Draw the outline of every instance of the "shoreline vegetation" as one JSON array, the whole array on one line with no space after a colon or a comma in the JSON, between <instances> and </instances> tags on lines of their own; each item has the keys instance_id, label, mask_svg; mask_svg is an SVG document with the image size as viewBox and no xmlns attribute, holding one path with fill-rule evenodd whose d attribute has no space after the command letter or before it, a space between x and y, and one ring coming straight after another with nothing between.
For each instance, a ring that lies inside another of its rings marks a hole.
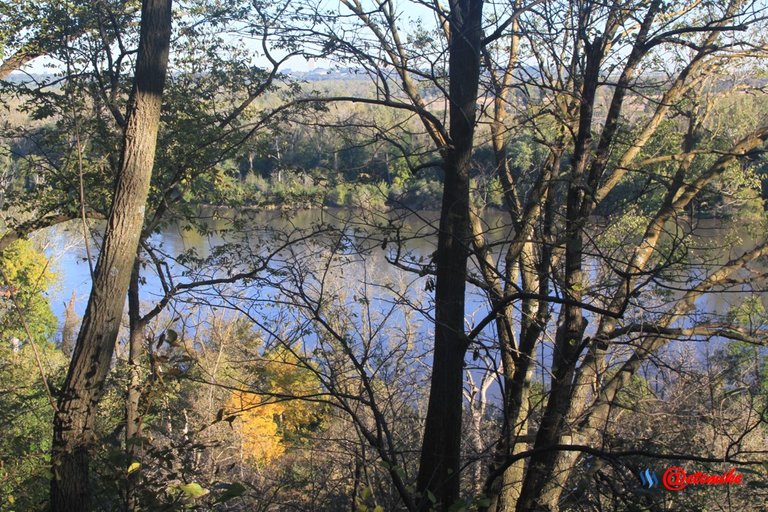
<instances>
[{"instance_id":1,"label":"shoreline vegetation","mask_svg":"<svg viewBox=\"0 0 768 512\"><path fill-rule=\"evenodd\" d=\"M383 208L400 206L414 210L440 209L443 185L443 170L419 150L425 142L425 134L409 135L408 146L393 146L376 140L375 129L346 126L341 121L318 124L298 119L287 121L221 155L204 155L203 168L165 192L166 196L192 204L209 204L276 209L335 207ZM36 192L59 186L75 187L76 183L55 183L57 177L43 143L54 136L62 114L41 116L14 97L7 105L10 137L0 140L0 167L3 171L0 198L9 208L18 198L34 196ZM758 156L742 174L734 169L724 181L709 185L688 205L696 217L716 217L737 209L744 202L768 200L768 165ZM488 126L480 124L470 170L470 194L476 208L506 209L503 186L495 168L495 157ZM525 178L546 164L547 151L530 132L524 130L508 134L505 146L509 171L521 194L529 193L534 184ZM310 95L333 97L345 93L365 97L375 93L373 86L353 70L339 69L324 78L324 72L285 75L286 83L311 91ZM650 175L627 175L596 208L603 214L636 202L640 208L651 211L660 203L663 191ZM370 118L374 125L394 122L378 107L353 105L334 102L317 112L301 114L339 119L350 117ZM727 98L720 114L726 121L742 109L762 111L766 107L760 99L722 92ZM267 109L285 95L288 85L281 85L253 101L253 109ZM676 128L674 121L665 121L658 130L659 134L649 144L657 151L666 151L665 141ZM166 165L174 160L175 143L168 147L160 146L158 165ZM160 138L174 140L173 127L160 125ZM54 75L37 76L41 83L58 83ZM23 95L28 83L16 80L17 94ZM413 129L414 119L399 121L404 129ZM58 85L38 86L50 93L61 90ZM84 147L82 157L89 159L88 149ZM164 198L150 195L150 203ZM570 163L565 159L560 165L564 168Z\"/></svg>"}]
</instances>

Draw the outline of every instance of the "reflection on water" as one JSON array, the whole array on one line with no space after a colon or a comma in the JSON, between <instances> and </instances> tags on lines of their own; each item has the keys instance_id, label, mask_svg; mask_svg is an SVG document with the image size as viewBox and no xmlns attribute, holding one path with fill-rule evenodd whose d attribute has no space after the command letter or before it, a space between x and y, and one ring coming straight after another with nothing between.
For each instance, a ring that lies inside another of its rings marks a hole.
<instances>
[{"instance_id":1,"label":"reflection on water","mask_svg":"<svg viewBox=\"0 0 768 512\"><path fill-rule=\"evenodd\" d=\"M260 245L266 250L280 242L269 243L277 234L305 232L326 223L343 230L352 237L365 226L372 224L386 228L393 222L402 227L401 235L408 238L408 249L421 256L430 255L435 249L436 212L426 212L407 216L396 214L389 216L379 215L360 217L357 212L332 209L318 209L287 212L277 210L236 212L246 219L233 222L233 213L228 210L205 210L196 220L197 229L185 223L171 223L150 238L151 245L157 248L159 253L175 259L182 255L190 255L203 259L214 255L216 249L227 243L247 241L252 248L258 249ZM58 281L49 291L53 311L59 318L63 317L64 306L74 290L77 300L76 310L81 316L84 312L91 282L81 227L78 220L49 229L46 235L46 254L50 258L52 267L58 276ZM141 291L148 295L157 295L162 289L156 273L149 265L141 274L147 281ZM176 262L171 262L169 266L176 282L184 282L184 273L190 269ZM384 259L384 250L372 256L381 260L380 268L387 268ZM94 264L98 254L94 246L98 247L98 240L90 245Z\"/></svg>"},{"instance_id":2,"label":"reflection on water","mask_svg":"<svg viewBox=\"0 0 768 512\"><path fill-rule=\"evenodd\" d=\"M385 262L385 255L393 256L398 239L408 248L401 254L423 264L428 264L435 249L437 212L373 214L349 210L329 209L302 210L294 212L272 211L243 211L237 213L246 219L234 223L232 211L209 209L202 211L197 221L201 231L179 223L169 224L151 238L151 242L161 253L175 258L184 254L207 258L226 242L244 241L257 252L270 250L270 240L277 234L309 230L326 223L344 231L350 239L372 249L369 255L378 271L394 279L402 272ZM77 313L83 314L90 289L90 277L80 225L77 221L49 230L46 252L59 279L49 292L54 313L63 319L64 305L74 291L77 296ZM686 249L690 257L700 265L685 269L689 276L701 276L711 271L713 263L721 263L755 246L757 242L755 235L742 226L741 231L724 228L721 222L714 220L698 220L693 236L688 240ZM723 315L746 296L747 292L708 293L696 303L704 312ZM490 243L506 240L510 232L508 218L500 212L492 211L485 214L484 221ZM150 264L141 274L147 280L141 292L147 301L161 292L161 286ZM466 313L480 319L486 310L478 291L471 288ZM176 282L185 282L187 267L173 262L169 267ZM762 300L768 307L768 295L761 293ZM244 264L248 261L228 261L231 265ZM683 287L685 276L676 278ZM671 296L679 295L679 291L671 289Z\"/></svg>"}]
</instances>

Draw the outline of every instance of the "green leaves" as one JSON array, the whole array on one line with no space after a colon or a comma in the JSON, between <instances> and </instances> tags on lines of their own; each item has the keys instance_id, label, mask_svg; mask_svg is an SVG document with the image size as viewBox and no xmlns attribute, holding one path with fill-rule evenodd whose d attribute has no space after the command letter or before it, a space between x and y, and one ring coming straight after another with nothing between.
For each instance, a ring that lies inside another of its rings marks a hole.
<instances>
[{"instance_id":1,"label":"green leaves","mask_svg":"<svg viewBox=\"0 0 768 512\"><path fill-rule=\"evenodd\" d=\"M177 486L177 489L183 492L186 498L197 499L207 495L210 491L202 487L200 484L192 482L187 484Z\"/></svg>"},{"instance_id":2,"label":"green leaves","mask_svg":"<svg viewBox=\"0 0 768 512\"><path fill-rule=\"evenodd\" d=\"M38 485L50 478L49 456L51 447L50 427L53 411L45 395L40 369L36 361L35 349L44 363L49 382L57 382L66 363L65 356L50 343L57 323L44 292L53 279L46 258L27 240L19 240L10 246L0 257L0 265L7 280L0 277L0 388L0 432L0 509L6 510L6 504L14 510L33 510L46 497L48 485ZM28 342L24 322L29 329L34 345Z\"/></svg>"}]
</instances>

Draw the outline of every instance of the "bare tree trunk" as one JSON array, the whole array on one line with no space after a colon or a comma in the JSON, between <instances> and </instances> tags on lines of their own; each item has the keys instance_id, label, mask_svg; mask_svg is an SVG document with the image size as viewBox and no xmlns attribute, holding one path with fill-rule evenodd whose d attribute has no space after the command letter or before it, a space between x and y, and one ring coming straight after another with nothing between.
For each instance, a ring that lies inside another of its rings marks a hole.
<instances>
[{"instance_id":1,"label":"bare tree trunk","mask_svg":"<svg viewBox=\"0 0 768 512\"><path fill-rule=\"evenodd\" d=\"M444 151L444 186L436 257L435 338L433 369L417 485L422 511L435 506L440 510L446 510L460 498L460 459L463 393L463 372L464 358L468 345L464 329L464 317L467 262L471 237L469 219L469 177L475 122L480 63L483 0L452 0L450 4L451 37L449 46L450 88L450 124L451 146Z\"/></svg>"},{"instance_id":2,"label":"bare tree trunk","mask_svg":"<svg viewBox=\"0 0 768 512\"><path fill-rule=\"evenodd\" d=\"M54 423L52 458L51 507L54 512L86 511L91 509L89 478L89 451L96 406L101 396L112 357L142 228L155 153L162 95L167 67L171 26L171 0L143 0L140 38L133 92L130 97L119 172L113 201L88 303L69 370L63 386Z\"/></svg>"},{"instance_id":3,"label":"bare tree trunk","mask_svg":"<svg viewBox=\"0 0 768 512\"><path fill-rule=\"evenodd\" d=\"M487 421L488 391L495 381L495 372L486 369L479 384L475 383L472 370L466 372L468 388L465 393L468 404L469 419L468 424L467 443L473 452L471 456L478 457L471 465L471 482L468 490L474 495L479 495L483 489L483 475L484 469L483 462L480 456L487 450L489 442L484 435L483 429Z\"/></svg>"},{"instance_id":4,"label":"bare tree trunk","mask_svg":"<svg viewBox=\"0 0 768 512\"><path fill-rule=\"evenodd\" d=\"M556 460L556 453L545 449L558 443L564 436L564 421L567 414L580 346L587 323L580 306L583 286L583 229L586 219L582 210L584 192L580 186L588 167L589 151L592 139L592 123L600 60L603 54L603 45L595 43L587 54L579 117L579 123L566 202L565 281L565 294L571 303L563 306L561 314L562 322L557 330L553 355L551 387L545 412L533 448L544 450L531 457L528 471L522 487L517 507L519 512L534 510L549 510L546 496L542 496L542 490L546 483L546 477L552 473Z\"/></svg>"},{"instance_id":5,"label":"bare tree trunk","mask_svg":"<svg viewBox=\"0 0 768 512\"><path fill-rule=\"evenodd\" d=\"M63 353L70 359L74 350L76 339L76 333L78 318L75 309L76 295L73 290L70 300L66 306L64 324L62 330L62 338L60 347Z\"/></svg>"},{"instance_id":6,"label":"bare tree trunk","mask_svg":"<svg viewBox=\"0 0 768 512\"><path fill-rule=\"evenodd\" d=\"M128 294L129 314L129 353L128 357L129 377L125 409L126 417L125 439L126 443L126 454L130 464L137 462L141 463L142 451L140 440L142 432L141 417L139 411L139 406L141 395L141 356L143 352L143 344L145 325L140 316L139 287L139 262L137 258L131 275ZM127 476L126 499L125 505L127 512L136 509L135 496L135 488L137 472Z\"/></svg>"},{"instance_id":7,"label":"bare tree trunk","mask_svg":"<svg viewBox=\"0 0 768 512\"><path fill-rule=\"evenodd\" d=\"M518 61L519 43L519 21L512 21L508 62L499 77L489 53L485 53L494 93L493 117L490 126L497 176L503 188L505 206L512 217L516 234L506 256L507 269L503 293L496 272L484 272L485 282L495 281L494 290L500 291L491 299L494 309L521 277L521 287L527 292L546 295L548 286L547 272L537 268L534 244L530 241L535 228L534 224L544 204L549 202L549 178L559 167L559 151L553 151L549 165L549 171L530 193L525 209L509 165L506 147L506 109L511 91L513 72ZM546 324L549 309L547 304L531 299L523 299L521 312L519 346L511 332L514 319L511 305L505 307L497 320L497 328L503 361L505 389L505 419L497 457L501 460L527 449L527 443L520 441L520 436L527 436L529 411L528 404L536 343ZM514 510L520 495L525 469L525 460L521 459L509 466L495 482L487 482L485 492L492 500L487 510L502 512ZM544 269L548 269L551 249L544 247L541 255ZM515 8L519 9L521 3L515 0Z\"/></svg>"}]
</instances>

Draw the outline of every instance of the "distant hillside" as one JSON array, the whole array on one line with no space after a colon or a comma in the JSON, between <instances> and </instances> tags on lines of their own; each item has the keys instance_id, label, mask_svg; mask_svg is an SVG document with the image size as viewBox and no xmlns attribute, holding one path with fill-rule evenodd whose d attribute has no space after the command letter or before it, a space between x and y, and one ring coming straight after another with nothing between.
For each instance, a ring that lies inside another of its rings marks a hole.
<instances>
[{"instance_id":1,"label":"distant hillside","mask_svg":"<svg viewBox=\"0 0 768 512\"><path fill-rule=\"evenodd\" d=\"M297 79L311 82L318 81L327 81L331 80L340 81L352 81L367 80L367 76L365 72L358 68L316 68L306 71L293 70L289 68L283 71L285 74ZM58 77L52 73L29 73L14 71L7 79L8 82L15 83L52 81Z\"/></svg>"}]
</instances>

